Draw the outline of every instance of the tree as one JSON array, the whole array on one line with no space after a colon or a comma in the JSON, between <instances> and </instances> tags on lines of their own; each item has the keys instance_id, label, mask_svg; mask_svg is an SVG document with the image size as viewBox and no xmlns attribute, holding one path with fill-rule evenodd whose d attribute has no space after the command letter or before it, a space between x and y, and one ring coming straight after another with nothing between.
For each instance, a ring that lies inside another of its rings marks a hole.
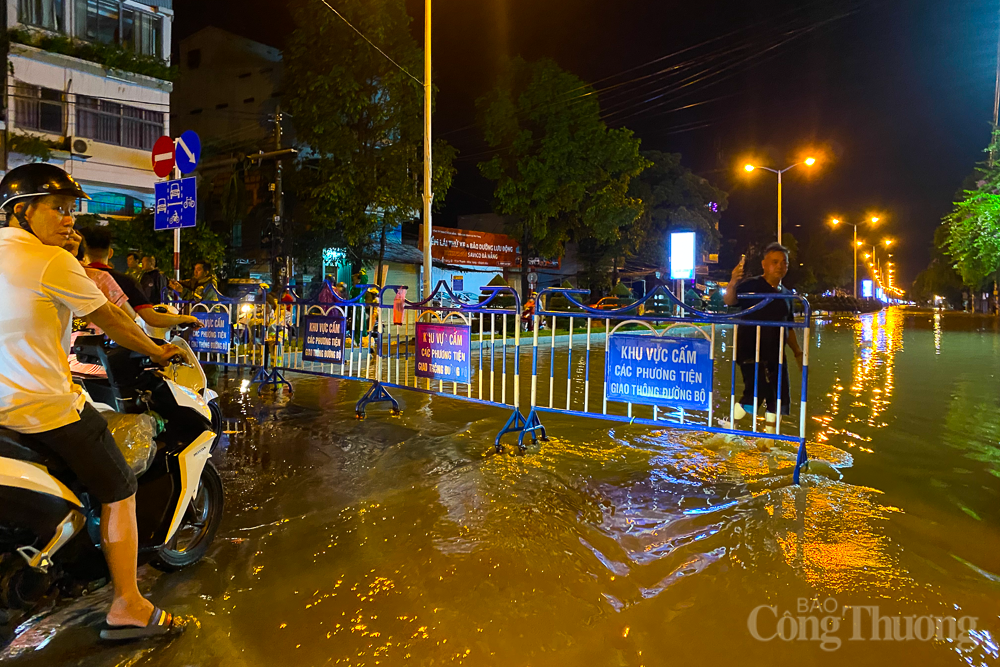
<instances>
[{"instance_id":1,"label":"tree","mask_svg":"<svg viewBox=\"0 0 1000 667\"><path fill-rule=\"evenodd\" d=\"M386 230L418 217L421 205L423 86L387 59L320 2L299 2L292 11L297 25L285 54L285 85L298 140L302 144L297 181L303 186L299 193L309 211L312 231L331 229L356 260L379 243L384 248ZM336 4L340 13L409 73L421 73L422 54L411 34L403 0L342 0ZM455 150L444 141L434 142L433 181L436 202L440 203L451 185Z\"/></svg>"},{"instance_id":2,"label":"tree","mask_svg":"<svg viewBox=\"0 0 1000 667\"><path fill-rule=\"evenodd\" d=\"M495 88L476 102L487 145L496 151L494 156L478 165L482 174L496 183L494 193L497 211L510 217L506 231L521 241L522 267L527 267L530 256L562 256L566 242L575 236L578 240L587 239L604 245L625 242L629 229L642 214L642 201L629 194L630 181L649 165L639 154L639 142L628 129L609 129L602 120L595 91L574 75L563 70L551 59L529 63L518 57L507 64ZM526 280L521 289L527 294Z\"/></svg>"},{"instance_id":3,"label":"tree","mask_svg":"<svg viewBox=\"0 0 1000 667\"><path fill-rule=\"evenodd\" d=\"M718 251L721 237L717 227L721 214L728 206L728 194L681 164L681 154L650 151L642 154L652 165L631 182L630 194L643 202L644 206L638 237L639 256L652 266L661 266L665 264L669 233L675 231L696 231L701 251L712 253Z\"/></svg>"},{"instance_id":4,"label":"tree","mask_svg":"<svg viewBox=\"0 0 1000 667\"><path fill-rule=\"evenodd\" d=\"M943 218L943 225L946 230L945 246L956 270L966 285L977 288L1000 270L1000 166L993 163L992 159L976 169L977 177L974 189L965 189L963 198L954 204L954 210ZM1000 129L995 128L990 146L985 150L992 155L1000 153Z\"/></svg>"},{"instance_id":5,"label":"tree","mask_svg":"<svg viewBox=\"0 0 1000 667\"><path fill-rule=\"evenodd\" d=\"M160 272L172 275L173 259L173 236L171 232L153 231L153 212L148 209L131 219L107 219L111 232L117 254L124 259L125 254L131 250L155 256ZM222 266L225 257L226 245L222 237L211 230L206 221L199 221L196 227L182 229L181 238L181 265L182 275L191 275L194 263L200 260L208 261L217 269ZM83 227L89 224L97 224L105 221L97 216L91 215L82 215L77 218L77 227Z\"/></svg>"},{"instance_id":6,"label":"tree","mask_svg":"<svg viewBox=\"0 0 1000 667\"><path fill-rule=\"evenodd\" d=\"M961 278L954 268L953 263L947 254L947 246L949 231L948 225L942 225L935 231L932 260L926 269L917 276L913 284L911 294L915 301L924 303L931 302L935 296L942 296L949 302L952 307L958 308L962 307L963 293L963 283Z\"/></svg>"}]
</instances>

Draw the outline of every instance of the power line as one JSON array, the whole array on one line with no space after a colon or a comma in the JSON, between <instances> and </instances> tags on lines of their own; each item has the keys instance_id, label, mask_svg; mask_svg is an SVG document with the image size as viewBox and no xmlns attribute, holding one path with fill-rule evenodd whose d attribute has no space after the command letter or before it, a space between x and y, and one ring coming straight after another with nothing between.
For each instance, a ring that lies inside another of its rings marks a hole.
<instances>
[{"instance_id":1,"label":"power line","mask_svg":"<svg viewBox=\"0 0 1000 667\"><path fill-rule=\"evenodd\" d=\"M639 95L638 90L620 90L640 81L640 87L657 83L652 80L663 75L674 76L682 74L685 70L754 48L761 48L754 32L751 38L732 46L730 40L724 48L697 56L681 62L673 64L651 73L642 75L597 89L598 84L657 63L662 62L721 40L728 40L738 34L755 31L765 20L757 23L670 53L564 92L544 107L577 102L596 93L603 101L609 96L625 95L624 99L616 101L602 110L608 117L629 109L623 109L608 115L609 108L653 100L629 100L629 96ZM767 46L757 54L746 57L714 73L711 72L725 63L710 65L686 79L693 85L733 67L763 55L791 40L820 28L826 24L840 20L857 12L857 7L836 16L809 24L796 26L794 20L785 23L786 31L778 35L779 41ZM476 128L477 124L473 123L440 133L441 138ZM796 15L811 6L805 5L786 12L783 16ZM658 93L676 86L675 82L650 92ZM578 91L586 91L572 97L566 97ZM810 5L820 4L822 0L818 0Z\"/></svg>"},{"instance_id":2,"label":"power line","mask_svg":"<svg viewBox=\"0 0 1000 667\"><path fill-rule=\"evenodd\" d=\"M352 24L326 0L319 0L348 25L353 30L395 66L404 73L423 87L424 83L401 66Z\"/></svg>"}]
</instances>

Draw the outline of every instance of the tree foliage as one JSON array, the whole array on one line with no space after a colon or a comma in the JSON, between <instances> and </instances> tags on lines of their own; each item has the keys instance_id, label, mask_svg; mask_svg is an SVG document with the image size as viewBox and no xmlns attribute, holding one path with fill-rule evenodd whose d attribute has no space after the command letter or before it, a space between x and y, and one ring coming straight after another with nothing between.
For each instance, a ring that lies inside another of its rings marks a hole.
<instances>
[{"instance_id":1,"label":"tree foliage","mask_svg":"<svg viewBox=\"0 0 1000 667\"><path fill-rule=\"evenodd\" d=\"M681 154L650 151L642 154L652 165L631 182L630 194L645 204L640 227L642 232L640 242L641 256L654 266L663 266L669 233L673 231L696 231L700 249L709 253L718 251L721 239L717 226L722 212L728 207L728 194L681 164Z\"/></svg>"},{"instance_id":2,"label":"tree foliage","mask_svg":"<svg viewBox=\"0 0 1000 667\"><path fill-rule=\"evenodd\" d=\"M153 214L151 210L147 210L130 219L108 219L115 250L123 263L126 252L134 250L144 255L153 255L156 259L158 268L165 274L172 274L173 260L173 233L153 230ZM181 266L182 276L190 276L195 262L201 260L209 261L216 270L222 266L225 256L226 246L222 237L211 230L207 222L199 221L196 227L182 229L181 238ZM82 227L103 222L103 219L92 215L82 215L77 218L76 227Z\"/></svg>"},{"instance_id":3,"label":"tree foliage","mask_svg":"<svg viewBox=\"0 0 1000 667\"><path fill-rule=\"evenodd\" d=\"M1000 165L986 162L977 169L978 177L975 182L975 188L965 190L962 199L954 204L953 211L943 218L946 236L945 246L954 266L964 283L972 287L977 287L1000 270ZM992 155L1000 155L1000 130L994 130L993 140L987 150Z\"/></svg>"},{"instance_id":4,"label":"tree foliage","mask_svg":"<svg viewBox=\"0 0 1000 667\"><path fill-rule=\"evenodd\" d=\"M953 266L947 252L947 247L949 232L949 225L943 224L935 230L932 260L926 269L917 275L912 287L911 294L915 301L922 303L931 302L935 296L942 296L955 308L962 307L963 293L963 284L962 279Z\"/></svg>"},{"instance_id":5,"label":"tree foliage","mask_svg":"<svg viewBox=\"0 0 1000 667\"><path fill-rule=\"evenodd\" d=\"M495 88L476 101L487 145L496 151L494 156L478 165L483 176L495 182L496 211L510 217L507 232L522 242L522 264L531 252L543 256L561 256L569 238L586 239L602 244L628 243L628 231L642 213L642 201L629 193L630 182L649 165L639 153L639 142L628 129L609 129L601 118L595 90L548 59L530 63L518 57L507 64Z\"/></svg>"},{"instance_id":6,"label":"tree foliage","mask_svg":"<svg viewBox=\"0 0 1000 667\"><path fill-rule=\"evenodd\" d=\"M297 26L285 54L285 87L297 136L303 148L295 181L302 186L299 193L310 213L312 230L335 230L337 238L356 255L377 245L382 231L417 217L421 209L423 150L423 87L390 62L320 2L299 1L293 11ZM411 74L422 72L422 51L411 36L404 0L342 0L336 4L340 13ZM436 203L442 201L452 181L454 150L448 143L440 141L434 143L433 182Z\"/></svg>"}]
</instances>

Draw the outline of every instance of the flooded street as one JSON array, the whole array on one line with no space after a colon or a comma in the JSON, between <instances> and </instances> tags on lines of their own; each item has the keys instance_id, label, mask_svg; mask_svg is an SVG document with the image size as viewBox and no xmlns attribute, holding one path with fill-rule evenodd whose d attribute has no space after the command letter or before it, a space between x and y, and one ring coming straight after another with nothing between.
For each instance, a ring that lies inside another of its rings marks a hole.
<instances>
[{"instance_id":1,"label":"flooded street","mask_svg":"<svg viewBox=\"0 0 1000 667\"><path fill-rule=\"evenodd\" d=\"M207 559L192 569L167 576L144 567L141 582L160 606L199 621L177 640L108 647L95 641L108 591L66 602L29 624L0 657L11 665L163 666L480 665L512 666L725 664L1000 665L1000 334L995 320L892 310L878 314L820 320L815 328L810 369L809 454L840 469L815 464L800 488L790 484L794 449L552 414L541 416L551 439L519 455L508 435L506 454L494 454L493 440L509 414L500 409L396 389L402 416L375 405L364 422L353 419L353 408L367 384L292 374L295 395L258 398L236 370L222 376L223 411L238 428L217 461L227 488L227 516ZM872 641L872 605L894 640ZM948 622L921 617L955 617L950 640ZM806 619L778 623L785 613Z\"/></svg>"}]
</instances>

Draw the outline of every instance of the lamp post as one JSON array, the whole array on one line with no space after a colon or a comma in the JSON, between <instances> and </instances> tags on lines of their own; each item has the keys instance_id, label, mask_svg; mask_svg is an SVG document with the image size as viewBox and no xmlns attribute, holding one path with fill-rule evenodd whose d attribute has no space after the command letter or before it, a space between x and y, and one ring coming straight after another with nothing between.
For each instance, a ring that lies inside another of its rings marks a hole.
<instances>
[{"instance_id":1,"label":"lamp post","mask_svg":"<svg viewBox=\"0 0 1000 667\"><path fill-rule=\"evenodd\" d=\"M842 223L852 226L853 230L853 241L852 245L853 251L853 295L856 299L858 295L857 264L857 250L861 243L857 239L857 230L858 224L843 221L838 218L833 218L831 221L834 227ZM869 221L872 225L877 224L880 218L876 216L872 216Z\"/></svg>"},{"instance_id":2,"label":"lamp post","mask_svg":"<svg viewBox=\"0 0 1000 667\"><path fill-rule=\"evenodd\" d=\"M747 172L751 172L758 168L767 171L777 174L777 192L778 196L777 203L777 239L780 244L782 240L782 174L787 171L801 164L808 166L813 166L817 160L813 157L808 157L801 162L793 164L781 170L750 164L746 164L744 168Z\"/></svg>"},{"instance_id":3,"label":"lamp post","mask_svg":"<svg viewBox=\"0 0 1000 667\"><path fill-rule=\"evenodd\" d=\"M424 85L424 149L423 172L423 220L424 224L423 235L424 250L423 263L424 274L423 279L424 292L422 298L429 298L432 288L432 203L433 197L431 176L432 172L432 78L431 60L432 34L432 0L425 0L425 34Z\"/></svg>"}]
</instances>

